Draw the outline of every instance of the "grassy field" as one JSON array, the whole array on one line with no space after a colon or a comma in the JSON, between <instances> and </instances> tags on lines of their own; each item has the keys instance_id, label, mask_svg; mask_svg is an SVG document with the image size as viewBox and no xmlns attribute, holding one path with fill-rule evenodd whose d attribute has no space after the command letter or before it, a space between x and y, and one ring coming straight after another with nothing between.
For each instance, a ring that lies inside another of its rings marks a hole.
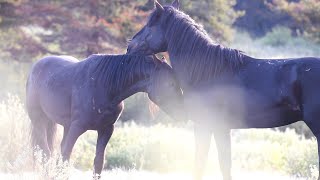
<instances>
[{"instance_id":1,"label":"grassy field","mask_svg":"<svg viewBox=\"0 0 320 180\"><path fill-rule=\"evenodd\" d=\"M2 80L4 87L1 92L0 107L0 179L45 179L49 177L54 177L61 180L70 175L72 179L89 179L92 174L93 162L97 133L90 131L79 138L73 152L71 162L71 169L60 161L58 155L46 161L38 152L35 165L32 160L32 151L29 141L29 120L26 113L23 100L24 94L24 81L29 65L14 65L1 62L1 77L14 80ZM103 179L125 180L130 179L191 179L193 164L194 146L192 128L192 123L179 127L169 124L165 125L161 124L150 126L141 126L134 123L118 124L107 148L106 169L103 174ZM316 179L318 172L317 168L318 164L317 148L315 139L306 139L292 130L282 132L269 129L238 130L232 131L232 145L233 175L235 179ZM253 40L243 33L235 33L235 41L231 46L242 50L255 57L262 58L277 58L311 56L320 56L320 46L308 42L302 39L289 37L281 41L286 32L283 28L261 39ZM221 179L219 167L213 138L209 156L205 179ZM58 153L61 136L61 128L57 134L56 148ZM9 92L18 95L3 95ZM36 170L32 171L34 165Z\"/></svg>"},{"instance_id":2,"label":"grassy field","mask_svg":"<svg viewBox=\"0 0 320 180\"><path fill-rule=\"evenodd\" d=\"M131 171L115 170L104 172L102 174L101 180L149 180L151 179L156 180L160 180L164 179L169 180L192 180L192 175L184 173L174 173L162 174L153 172L145 171ZM291 177L283 175L277 173L255 172L240 172L233 175L234 180L257 180L255 179L264 180L304 180L308 178L301 178ZM0 174L0 179L15 180L37 180L40 178L33 174L27 173L16 175L10 174ZM77 170L73 170L70 177L70 180L89 179L92 177L92 172L85 172ZM222 177L219 175L206 175L202 180L211 180L213 179L218 180L222 180Z\"/></svg>"},{"instance_id":3,"label":"grassy field","mask_svg":"<svg viewBox=\"0 0 320 180\"><path fill-rule=\"evenodd\" d=\"M168 125L157 125L149 127L139 126L133 123L118 124L107 148L107 155L106 159L109 163L105 166L109 169L114 169L131 170L128 172L119 170L110 172L104 172L106 177L120 176L117 179L133 179L137 176L156 177L167 177L173 178L176 176L189 178L192 171L194 150L193 135L191 128L192 124L187 125L184 127L176 127ZM296 134L293 130L289 130L282 132L266 129L261 130L253 129L251 130L236 130L232 132L232 149L233 171L236 177L244 177L253 178L261 174L267 174L271 177L280 177L312 178L317 176L317 152L316 141L313 139L306 139L301 136ZM29 177L23 173L30 172L33 165L31 149L29 145L28 120L23 105L17 96L8 96L7 100L3 101L0 105L1 133L0 135L1 139L0 143L1 159L0 169L4 177L11 179L8 174L15 175L19 177ZM76 145L72 157L72 166L79 171L72 170L72 176L77 176L83 174L81 177L90 176L86 171L91 171L93 162L96 137L96 132L90 131L81 136ZM68 166L61 162L58 155L48 160L44 160L39 152L36 159L36 173L32 176L48 177L64 177L69 173ZM210 151L207 169L206 173L208 177L219 177L219 167L214 144L213 144ZM61 138L61 131L59 131L57 141L57 151L59 151L58 144Z\"/></svg>"}]
</instances>

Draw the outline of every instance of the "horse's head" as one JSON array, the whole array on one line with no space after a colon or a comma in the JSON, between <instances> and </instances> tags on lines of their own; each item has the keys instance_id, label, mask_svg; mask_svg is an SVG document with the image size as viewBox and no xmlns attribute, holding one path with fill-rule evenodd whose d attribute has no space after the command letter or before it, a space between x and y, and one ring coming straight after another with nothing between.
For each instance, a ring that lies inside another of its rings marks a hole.
<instances>
[{"instance_id":1,"label":"horse's head","mask_svg":"<svg viewBox=\"0 0 320 180\"><path fill-rule=\"evenodd\" d=\"M168 13L166 9L170 8L179 9L179 0L175 0L172 4L171 7L164 7L161 5L155 0L155 9L151 14L146 24L131 40L128 46L127 53L130 54L138 54L149 55L167 51L168 43L166 39L165 38L166 19L164 15Z\"/></svg>"},{"instance_id":2,"label":"horse's head","mask_svg":"<svg viewBox=\"0 0 320 180\"><path fill-rule=\"evenodd\" d=\"M159 60L154 55L153 59L153 63L155 63L156 67L152 74L150 76L150 82L146 90L148 94L149 99L159 106L165 112L172 117L179 120L186 120L183 98L183 94L178 82L172 69L164 60Z\"/></svg>"}]
</instances>

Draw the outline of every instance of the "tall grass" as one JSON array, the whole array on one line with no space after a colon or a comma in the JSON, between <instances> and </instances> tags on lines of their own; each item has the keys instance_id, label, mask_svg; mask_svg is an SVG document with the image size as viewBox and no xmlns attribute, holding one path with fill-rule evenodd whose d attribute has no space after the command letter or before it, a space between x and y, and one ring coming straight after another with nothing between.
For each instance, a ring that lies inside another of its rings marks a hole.
<instances>
[{"instance_id":1,"label":"tall grass","mask_svg":"<svg viewBox=\"0 0 320 180\"><path fill-rule=\"evenodd\" d=\"M106 159L108 169L146 170L162 173L170 173L177 172L188 173L192 172L194 149L193 134L191 128L186 127L182 128L165 125L157 125L149 127L140 126L133 123L127 123L125 124L118 124L107 148ZM288 130L284 132L280 132L268 129L261 130L237 130L232 132L232 159L234 164L233 171L238 172L246 171L253 172L259 171L272 172L298 177L311 178L315 177L317 173L317 148L315 139L305 139L301 136L297 135L293 130ZM29 143L29 138L28 128L29 120L25 112L23 105L17 96L9 95L6 100L0 103L1 134L0 139L1 164L0 169L1 172L12 173L16 174L31 171L32 167L36 167L36 171L36 175L40 177L62 177L68 176L68 165L64 164L58 154L49 160L41 156L41 153L36 154L36 166L32 161L32 152ZM74 167L81 170L91 170L93 166L93 162L96 140L96 133L92 131L84 134L78 141L73 152L71 161ZM219 168L218 161L214 144L212 145L208 162L207 173L219 173ZM59 152L59 147L57 143L57 153Z\"/></svg>"},{"instance_id":2,"label":"tall grass","mask_svg":"<svg viewBox=\"0 0 320 180\"><path fill-rule=\"evenodd\" d=\"M30 148L29 141L29 120L25 111L24 106L21 102L18 96L11 95L9 94L6 99L0 102L0 157L3 161L0 161L0 167L2 171L9 171L13 172L17 171L21 169L28 169L28 166L24 166L23 163L27 161L29 165L31 159L27 155Z\"/></svg>"}]
</instances>

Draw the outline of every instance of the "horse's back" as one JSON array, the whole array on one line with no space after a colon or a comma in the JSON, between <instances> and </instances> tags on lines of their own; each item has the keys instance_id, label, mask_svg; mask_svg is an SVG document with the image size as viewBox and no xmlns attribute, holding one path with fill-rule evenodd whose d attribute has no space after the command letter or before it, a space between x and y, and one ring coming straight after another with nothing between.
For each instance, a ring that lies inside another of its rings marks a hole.
<instances>
[{"instance_id":1,"label":"horse's back","mask_svg":"<svg viewBox=\"0 0 320 180\"><path fill-rule=\"evenodd\" d=\"M73 57L69 56L49 56L41 59L33 65L32 70L31 68L30 76L32 76L35 74L43 72L51 72L57 69L73 64L79 62L79 60Z\"/></svg>"},{"instance_id":2,"label":"horse's back","mask_svg":"<svg viewBox=\"0 0 320 180\"><path fill-rule=\"evenodd\" d=\"M49 56L42 59L41 59L33 65L29 74L27 84L27 95L28 93L28 89L29 89L35 86L38 86L48 81L48 79L53 76L52 75L58 71L63 69L65 67L73 64L79 62L77 59L69 56ZM34 87L37 88L39 87Z\"/></svg>"}]
</instances>

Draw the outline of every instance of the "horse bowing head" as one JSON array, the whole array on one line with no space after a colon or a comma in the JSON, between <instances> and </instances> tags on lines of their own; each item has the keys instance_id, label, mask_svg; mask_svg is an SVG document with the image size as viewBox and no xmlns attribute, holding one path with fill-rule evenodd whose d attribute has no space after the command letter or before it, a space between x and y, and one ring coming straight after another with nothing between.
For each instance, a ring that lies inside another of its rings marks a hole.
<instances>
[{"instance_id":1,"label":"horse bowing head","mask_svg":"<svg viewBox=\"0 0 320 180\"><path fill-rule=\"evenodd\" d=\"M176 119L181 119L185 120L186 118L184 109L183 94L179 84L171 67L165 62L155 57L153 61L155 62L157 67L150 77L150 81L149 85L147 89L148 96L151 101L157 105L170 116Z\"/></svg>"}]
</instances>

